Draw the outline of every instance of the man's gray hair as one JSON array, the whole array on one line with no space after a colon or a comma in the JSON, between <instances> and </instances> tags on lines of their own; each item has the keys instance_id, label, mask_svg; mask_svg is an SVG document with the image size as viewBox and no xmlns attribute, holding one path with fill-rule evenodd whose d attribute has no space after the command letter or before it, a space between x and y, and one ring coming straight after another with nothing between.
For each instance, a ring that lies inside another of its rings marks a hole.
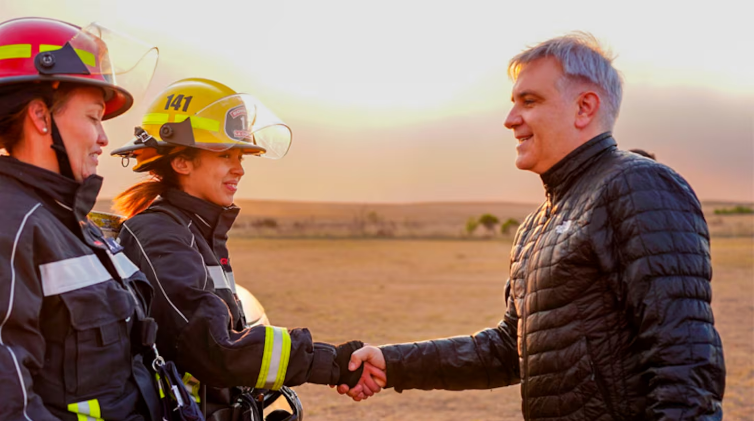
<instances>
[{"instance_id":1,"label":"man's gray hair","mask_svg":"<svg viewBox=\"0 0 754 421\"><path fill-rule=\"evenodd\" d=\"M603 48L594 36L585 32L573 32L566 35L545 41L517 55L510 60L508 70L510 78L515 81L523 68L529 63L542 58L552 57L559 61L567 78L566 82L573 81L579 81L591 83L597 87L604 107L602 113L601 119L608 129L612 130L619 113L622 96L622 82L620 74L612 65L613 58L611 54Z\"/></svg>"}]
</instances>

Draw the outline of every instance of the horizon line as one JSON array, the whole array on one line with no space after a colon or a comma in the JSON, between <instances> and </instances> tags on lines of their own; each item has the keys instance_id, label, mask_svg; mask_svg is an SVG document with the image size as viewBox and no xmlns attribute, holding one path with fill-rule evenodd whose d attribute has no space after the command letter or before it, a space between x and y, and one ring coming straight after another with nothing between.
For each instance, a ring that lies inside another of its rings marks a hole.
<instances>
[{"instance_id":1,"label":"horizon line","mask_svg":"<svg viewBox=\"0 0 754 421\"><path fill-rule=\"evenodd\" d=\"M315 200L279 199L269 199L239 198L238 201L271 202L296 203L299 204L326 204L349 205L417 205L440 204L491 204L508 205L537 206L542 203L512 201L496 200L438 200L416 201L379 201ZM728 199L699 199L701 204L747 205L754 205L754 201L739 201ZM106 198L98 198L97 201L113 201L111 196Z\"/></svg>"}]
</instances>

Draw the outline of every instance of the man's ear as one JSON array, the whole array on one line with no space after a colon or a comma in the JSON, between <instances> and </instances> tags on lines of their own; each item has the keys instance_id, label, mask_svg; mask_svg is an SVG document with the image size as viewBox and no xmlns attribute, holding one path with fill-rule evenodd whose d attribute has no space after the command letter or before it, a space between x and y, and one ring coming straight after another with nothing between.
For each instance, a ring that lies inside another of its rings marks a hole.
<instances>
[{"instance_id":1,"label":"man's ear","mask_svg":"<svg viewBox=\"0 0 754 421\"><path fill-rule=\"evenodd\" d=\"M588 91L580 94L577 100L577 113L575 121L575 128L582 129L588 127L597 116L601 105L600 97L594 91Z\"/></svg>"},{"instance_id":2,"label":"man's ear","mask_svg":"<svg viewBox=\"0 0 754 421\"><path fill-rule=\"evenodd\" d=\"M193 169L193 165L191 161L182 156L178 155L178 156L172 158L171 165L174 171L179 174L184 175L189 175Z\"/></svg>"},{"instance_id":3,"label":"man's ear","mask_svg":"<svg viewBox=\"0 0 754 421\"><path fill-rule=\"evenodd\" d=\"M51 122L51 118L49 110L46 104L42 100L36 99L29 103L27 110L27 116L33 128L41 135L46 135L50 133Z\"/></svg>"}]
</instances>

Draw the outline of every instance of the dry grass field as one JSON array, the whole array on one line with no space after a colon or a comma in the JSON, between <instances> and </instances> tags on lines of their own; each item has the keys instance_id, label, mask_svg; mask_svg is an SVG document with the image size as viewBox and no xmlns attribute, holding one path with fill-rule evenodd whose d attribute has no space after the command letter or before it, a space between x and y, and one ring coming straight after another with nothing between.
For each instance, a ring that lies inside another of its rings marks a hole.
<instances>
[{"instance_id":1,"label":"dry grass field","mask_svg":"<svg viewBox=\"0 0 754 421\"><path fill-rule=\"evenodd\" d=\"M503 294L510 240L471 241L453 240L317 239L259 239L238 237L231 240L232 261L238 282L251 290L264 304L273 324L291 327L308 327L317 341L337 343L357 338L375 344L394 343L465 334L496 324L504 312ZM716 325L723 339L728 372L724 407L726 420L750 420L754 411L754 278L754 238L715 238L712 243L714 274L713 284ZM307 420L521 420L519 386L487 391L406 391L401 394L386 390L364 402L355 403L324 386L306 385L296 388L304 404Z\"/></svg>"},{"instance_id":2,"label":"dry grass field","mask_svg":"<svg viewBox=\"0 0 754 421\"><path fill-rule=\"evenodd\" d=\"M489 212L503 221L510 217L520 220L537 205L492 203L352 204L258 201L239 201L242 212L233 230L230 246L237 281L252 291L265 306L273 324L290 327L308 327L317 341L338 343L357 338L373 344L395 343L466 334L495 325L504 313L503 288L508 275L507 263L512 237L497 234L482 241L468 241L464 229L467 218ZM725 420L754 420L754 229L754 215L715 215L715 209L729 208L737 204L706 202L704 208L712 236L713 277L713 305L717 327L723 339L728 374L724 404ZM407 391L399 395L390 389L358 404L323 386L307 385L296 388L304 404L307 420L522 420L518 385L490 391ZM489 235L481 226L472 238L483 239ZM107 212L110 203L104 200L96 208Z\"/></svg>"}]
</instances>

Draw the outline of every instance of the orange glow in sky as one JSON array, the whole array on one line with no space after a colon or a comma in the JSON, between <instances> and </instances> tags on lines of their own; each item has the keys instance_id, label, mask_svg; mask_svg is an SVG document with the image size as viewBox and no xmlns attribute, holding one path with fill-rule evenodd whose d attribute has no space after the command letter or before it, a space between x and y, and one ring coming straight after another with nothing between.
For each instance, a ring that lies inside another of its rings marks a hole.
<instances>
[{"instance_id":1,"label":"orange glow in sky","mask_svg":"<svg viewBox=\"0 0 754 421\"><path fill-rule=\"evenodd\" d=\"M160 46L161 60L146 100L108 126L112 149L126 142L150 98L174 80L186 77L207 77L256 96L292 127L294 138L290 154L281 161L249 159L239 195L245 198L330 201L393 202L467 200L538 202L544 195L538 176L514 169L515 140L502 124L510 107L510 82L505 74L508 60L527 46L573 30L591 31L618 56L614 63L624 76L624 103L615 134L621 148L641 147L656 152L659 159L687 177L701 198L754 201L754 124L754 57L748 44L754 37L750 18L737 1L720 1L700 7L686 2L636 1L610 4L600 1L503 2L499 1L280 1L218 0L197 2L141 0L118 1L70 0L44 1L0 0L0 20L30 15L54 17L81 25L94 21ZM138 179L115 158L101 160L100 171L106 178L103 196L109 198Z\"/></svg>"}]
</instances>

